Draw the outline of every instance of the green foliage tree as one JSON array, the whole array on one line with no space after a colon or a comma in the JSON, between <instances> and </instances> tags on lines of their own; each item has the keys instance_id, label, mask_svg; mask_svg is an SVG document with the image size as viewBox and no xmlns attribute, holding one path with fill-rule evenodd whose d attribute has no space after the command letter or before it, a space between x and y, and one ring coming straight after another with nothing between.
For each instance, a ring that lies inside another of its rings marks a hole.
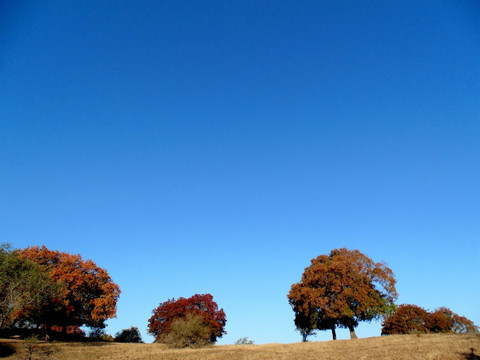
<instances>
[{"instance_id":1,"label":"green foliage tree","mask_svg":"<svg viewBox=\"0 0 480 360\"><path fill-rule=\"evenodd\" d=\"M10 245L4 243L0 248L0 329L19 327L26 324L35 323L44 306L53 298L59 294L60 290L60 286L50 281L49 276L43 271L41 267L32 261L18 256L17 250L12 250Z\"/></svg>"},{"instance_id":2,"label":"green foliage tree","mask_svg":"<svg viewBox=\"0 0 480 360\"><path fill-rule=\"evenodd\" d=\"M333 339L336 339L336 327L349 328L351 338L356 338L355 329L359 321L370 321L389 314L395 309L394 301L397 297L393 272L384 263L376 263L359 251L342 248L332 250L329 255L321 255L311 261L311 265L306 268L299 283L293 284L287 297L295 313L295 325L300 331L304 340L316 329L321 330L331 330Z\"/></svg>"},{"instance_id":3,"label":"green foliage tree","mask_svg":"<svg viewBox=\"0 0 480 360\"><path fill-rule=\"evenodd\" d=\"M124 329L121 331L116 333L114 339L115 342L128 343L142 343L141 335L139 329L136 327L132 326L132 327L128 329Z\"/></svg>"},{"instance_id":4,"label":"green foliage tree","mask_svg":"<svg viewBox=\"0 0 480 360\"><path fill-rule=\"evenodd\" d=\"M211 330L208 325L207 326L200 315L193 313L188 313L185 318L177 318L172 321L169 331L163 338L162 342L168 345L176 348L193 347L202 347L211 344L210 340Z\"/></svg>"}]
</instances>

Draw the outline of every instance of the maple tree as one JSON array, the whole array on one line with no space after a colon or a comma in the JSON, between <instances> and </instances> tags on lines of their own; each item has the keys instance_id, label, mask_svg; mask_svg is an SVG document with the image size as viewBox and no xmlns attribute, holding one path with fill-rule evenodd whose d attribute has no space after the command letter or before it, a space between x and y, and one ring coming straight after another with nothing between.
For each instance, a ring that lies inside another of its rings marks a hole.
<instances>
[{"instance_id":1,"label":"maple tree","mask_svg":"<svg viewBox=\"0 0 480 360\"><path fill-rule=\"evenodd\" d=\"M293 284L287 296L290 304L295 312L295 325L302 334L304 340L316 330L331 330L333 339L336 339L336 327L349 328L351 338L356 338L355 329L359 321L369 321L388 314L395 309L394 301L397 297L393 272L384 263L376 263L358 250L349 250L345 248L331 250L330 255L321 255L311 261L311 265L306 268L299 283Z\"/></svg>"},{"instance_id":2,"label":"maple tree","mask_svg":"<svg viewBox=\"0 0 480 360\"><path fill-rule=\"evenodd\" d=\"M106 270L99 267L91 260L83 260L80 255L73 255L68 253L50 250L44 246L40 247L29 247L18 252L19 256L32 261L39 265L48 275L54 284L58 284L61 288L59 295L53 296L38 315L34 322L43 326L49 331L53 328L62 329L63 332L74 332L81 326L86 326L94 328L104 328L106 319L116 317L116 304L120 294L119 286L114 283Z\"/></svg>"},{"instance_id":3,"label":"maple tree","mask_svg":"<svg viewBox=\"0 0 480 360\"><path fill-rule=\"evenodd\" d=\"M382 335L420 333L440 332L473 333L478 332L478 327L470 320L455 313L446 307L442 307L432 312L430 312L416 305L408 304L403 304L397 307L396 312L385 318L382 324Z\"/></svg>"},{"instance_id":4,"label":"maple tree","mask_svg":"<svg viewBox=\"0 0 480 360\"><path fill-rule=\"evenodd\" d=\"M189 328L193 328L191 332L194 338L193 342L205 341L207 343L215 343L217 339L221 337L225 334L226 316L223 309L219 309L211 294L196 294L189 298L171 299L162 303L154 309L152 317L149 319L148 332L155 336L157 342L166 343L173 330L177 334L185 333Z\"/></svg>"}]
</instances>

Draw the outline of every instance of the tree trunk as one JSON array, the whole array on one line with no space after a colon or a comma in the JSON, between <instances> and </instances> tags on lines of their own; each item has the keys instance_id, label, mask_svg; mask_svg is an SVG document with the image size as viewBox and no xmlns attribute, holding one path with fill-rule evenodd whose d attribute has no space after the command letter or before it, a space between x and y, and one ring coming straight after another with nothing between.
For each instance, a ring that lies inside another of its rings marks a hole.
<instances>
[{"instance_id":1,"label":"tree trunk","mask_svg":"<svg viewBox=\"0 0 480 360\"><path fill-rule=\"evenodd\" d=\"M358 338L355 332L354 327L350 325L351 326L348 326L350 333L350 339L358 339Z\"/></svg>"},{"instance_id":2,"label":"tree trunk","mask_svg":"<svg viewBox=\"0 0 480 360\"><path fill-rule=\"evenodd\" d=\"M50 341L50 339L51 329L52 325L48 324L45 324L45 341Z\"/></svg>"},{"instance_id":3,"label":"tree trunk","mask_svg":"<svg viewBox=\"0 0 480 360\"><path fill-rule=\"evenodd\" d=\"M335 327L333 327L331 328L332 334L333 341L334 340L338 339L336 338L336 334Z\"/></svg>"}]
</instances>

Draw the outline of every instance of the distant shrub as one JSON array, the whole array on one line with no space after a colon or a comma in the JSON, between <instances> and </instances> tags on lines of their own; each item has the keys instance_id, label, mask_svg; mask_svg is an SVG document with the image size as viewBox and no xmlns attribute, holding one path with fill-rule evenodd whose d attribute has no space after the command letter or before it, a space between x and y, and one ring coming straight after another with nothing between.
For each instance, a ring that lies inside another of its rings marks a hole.
<instances>
[{"instance_id":1,"label":"distant shrub","mask_svg":"<svg viewBox=\"0 0 480 360\"><path fill-rule=\"evenodd\" d=\"M238 345L253 345L254 343L254 341L253 340L249 340L248 337L244 337L239 339L233 344Z\"/></svg>"},{"instance_id":2,"label":"distant shrub","mask_svg":"<svg viewBox=\"0 0 480 360\"><path fill-rule=\"evenodd\" d=\"M93 328L88 334L88 338L93 339L100 339L101 336L105 334L105 330L100 328Z\"/></svg>"},{"instance_id":3,"label":"distant shrub","mask_svg":"<svg viewBox=\"0 0 480 360\"><path fill-rule=\"evenodd\" d=\"M129 329L124 329L121 331L116 333L114 339L115 342L128 343L140 343L144 342L142 341L140 332L138 328L133 326Z\"/></svg>"},{"instance_id":4,"label":"distant shrub","mask_svg":"<svg viewBox=\"0 0 480 360\"><path fill-rule=\"evenodd\" d=\"M422 308L415 305L405 304L399 306L396 312L384 320L382 330L382 335L398 334L451 332L462 333L478 333L478 327L470 320L453 312L449 309L445 307L441 307L433 312L429 312Z\"/></svg>"},{"instance_id":5,"label":"distant shrub","mask_svg":"<svg viewBox=\"0 0 480 360\"><path fill-rule=\"evenodd\" d=\"M100 341L113 342L114 340L114 338L112 336L112 335L106 333L104 329L98 328L94 328L89 332L88 337L90 339Z\"/></svg>"},{"instance_id":6,"label":"distant shrub","mask_svg":"<svg viewBox=\"0 0 480 360\"><path fill-rule=\"evenodd\" d=\"M16 358L18 359L33 360L37 359L49 360L53 360L56 358L51 356L59 350L50 345L44 344L39 340L37 336L32 336L25 339L22 344L23 350L23 356Z\"/></svg>"}]
</instances>

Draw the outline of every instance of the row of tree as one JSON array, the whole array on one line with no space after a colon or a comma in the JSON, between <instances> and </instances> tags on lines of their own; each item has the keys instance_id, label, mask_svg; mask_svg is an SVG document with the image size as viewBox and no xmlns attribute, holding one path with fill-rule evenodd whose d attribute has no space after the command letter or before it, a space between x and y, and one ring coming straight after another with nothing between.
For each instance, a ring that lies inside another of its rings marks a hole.
<instances>
[{"instance_id":1,"label":"row of tree","mask_svg":"<svg viewBox=\"0 0 480 360\"><path fill-rule=\"evenodd\" d=\"M287 296L295 315L294 322L304 341L317 330L331 330L333 339L336 340L336 328L344 328L349 329L351 338L356 338L355 329L359 322L383 318L382 334L404 334L418 332L478 332L478 328L472 321L453 312L449 309L443 307L431 313L415 305L401 305L397 308L395 301L398 296L395 286L396 282L392 270L383 263L377 263L359 251L342 248L332 250L329 255L321 255L311 261L311 265L305 269L300 282L293 284Z\"/></svg>"},{"instance_id":2,"label":"row of tree","mask_svg":"<svg viewBox=\"0 0 480 360\"><path fill-rule=\"evenodd\" d=\"M91 329L89 337L93 339L122 342L141 342L140 333L136 327L122 330L113 337L104 333L105 321L116 316L116 306L120 293L119 286L113 282L107 271L99 267L92 260L83 260L80 255L73 255L63 252L49 250L45 246L14 250L7 244L0 246L0 333L8 334L17 333L43 333L48 338L77 334L84 337L83 326ZM211 294L195 295L189 298L171 299L162 303L154 311L149 321L148 332L155 336L156 341L176 346L192 346L212 344L225 334L226 317L224 311L219 309Z\"/></svg>"},{"instance_id":3,"label":"row of tree","mask_svg":"<svg viewBox=\"0 0 480 360\"><path fill-rule=\"evenodd\" d=\"M471 320L457 314L445 307L441 307L432 312L430 312L416 305L408 304L404 304L399 306L395 312L383 320L382 335L418 333L436 333L445 332L468 333L473 333L478 332L478 328Z\"/></svg>"},{"instance_id":4,"label":"row of tree","mask_svg":"<svg viewBox=\"0 0 480 360\"><path fill-rule=\"evenodd\" d=\"M0 332L24 330L44 333L47 337L60 334L83 334L82 327L89 327L93 338L126 342L141 342L141 337L137 328L125 329L112 337L104 333L105 321L116 316L116 306L120 293L119 286L113 282L106 270L99 267L91 260L83 260L81 256L50 250L45 247L31 247L21 250L13 250L6 244L0 247ZM384 263L377 263L359 251L342 248L332 250L329 255L321 255L311 261L311 265L305 269L300 282L293 284L287 297L295 314L294 323L305 341L318 330L330 330L335 340L337 327L350 329L351 338L356 338L355 329L359 322L383 318L382 335L418 332L478 332L478 327L469 320L454 313L445 307L431 313L415 305L394 305L397 298L394 274ZM178 347L207 345L214 343L225 334L226 315L209 294L197 294L189 298L169 299L154 309L148 325L148 332L154 336L156 341Z\"/></svg>"}]
</instances>

